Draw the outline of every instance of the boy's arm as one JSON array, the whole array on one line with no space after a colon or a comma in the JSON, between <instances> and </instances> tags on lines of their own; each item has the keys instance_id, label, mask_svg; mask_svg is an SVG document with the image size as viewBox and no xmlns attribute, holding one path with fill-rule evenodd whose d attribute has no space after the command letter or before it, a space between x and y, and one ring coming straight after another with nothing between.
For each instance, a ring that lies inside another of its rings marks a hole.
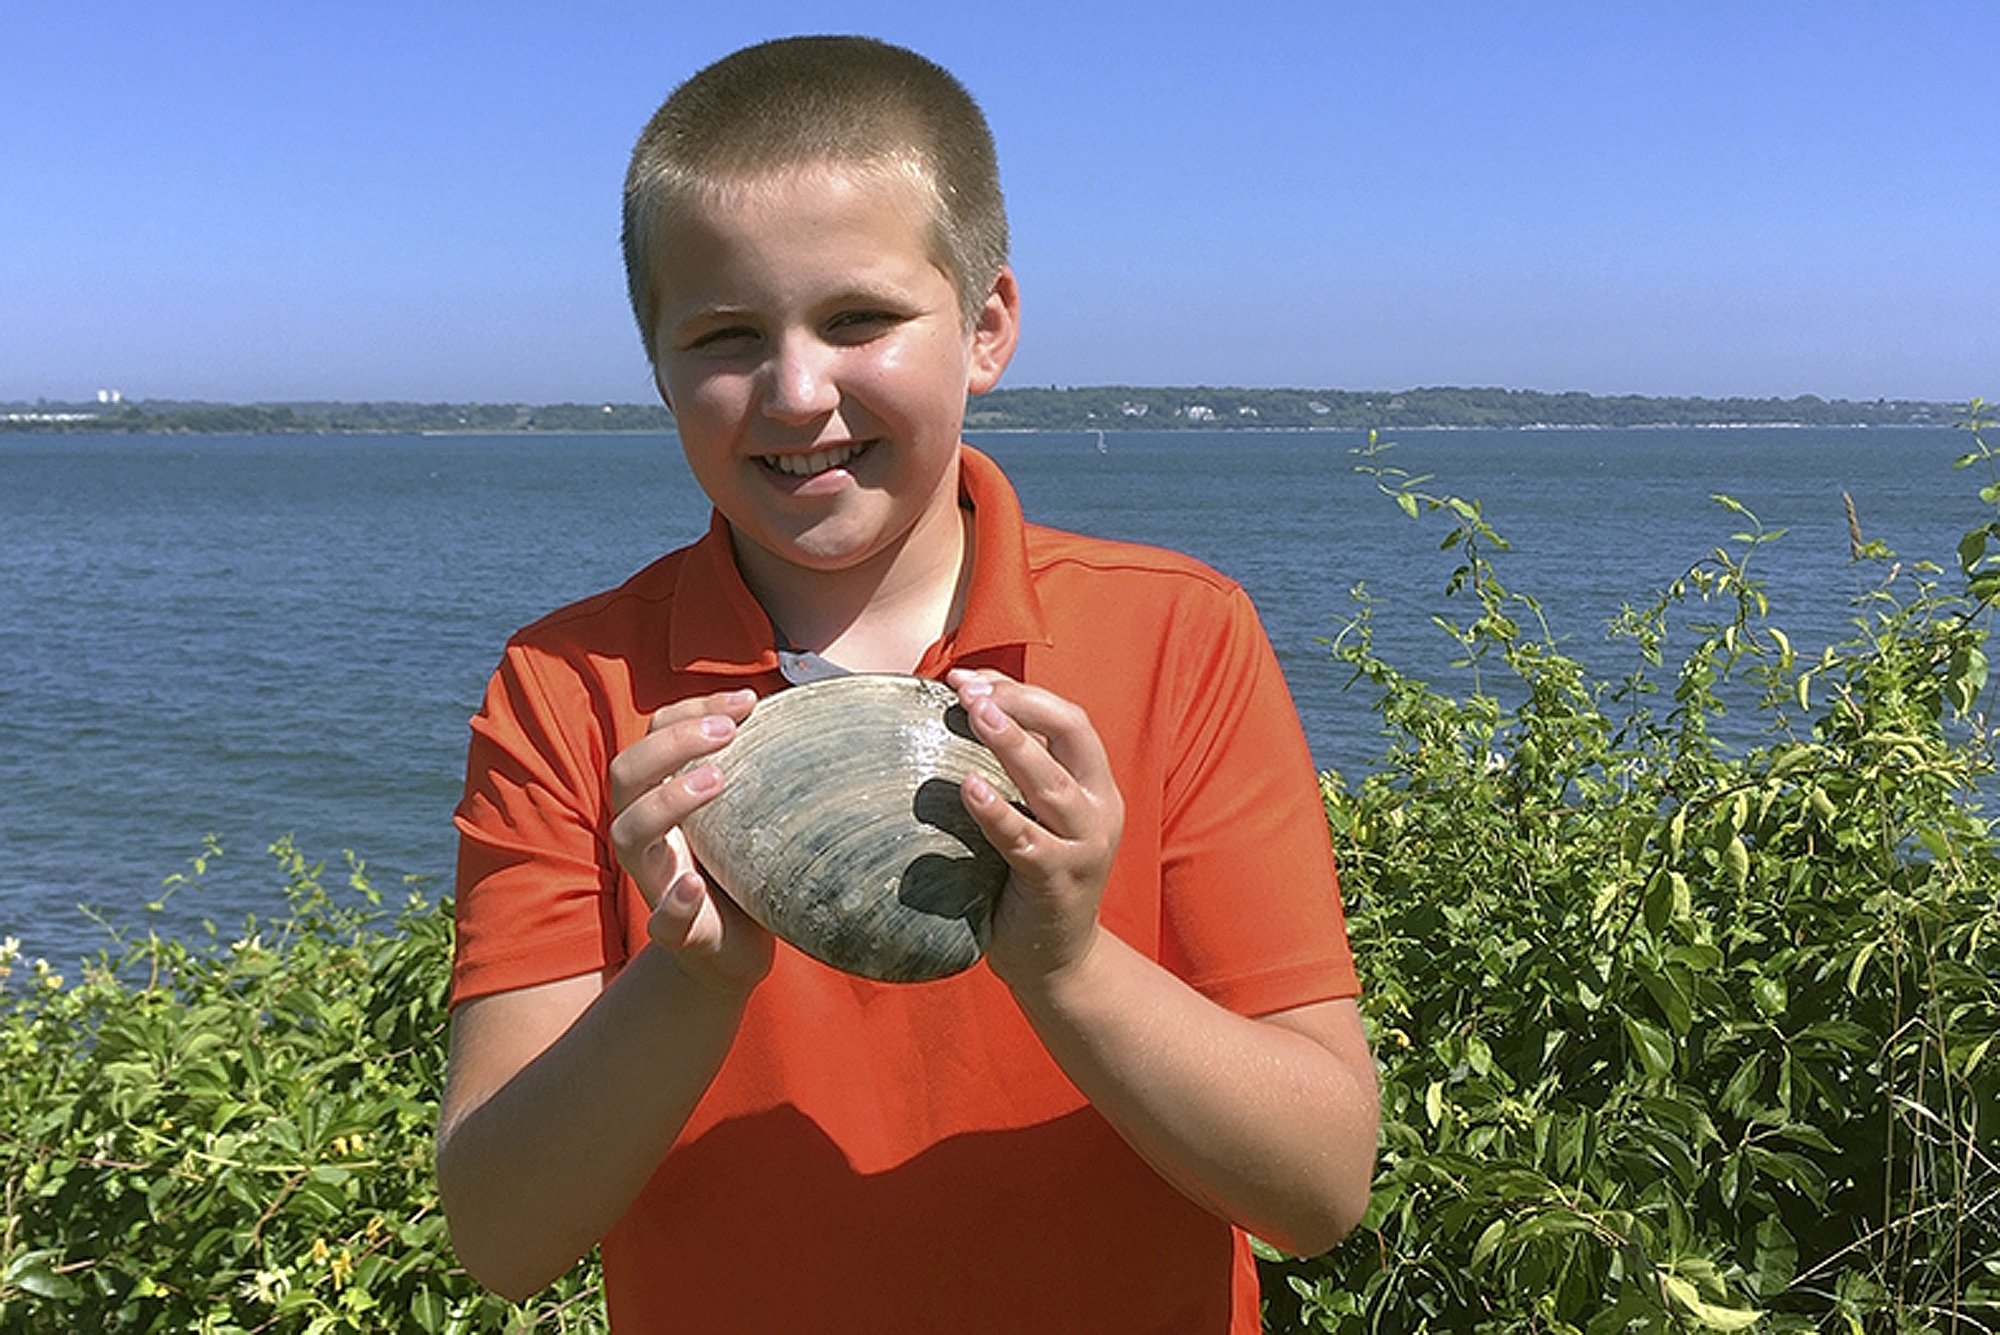
<instances>
[{"instance_id":1,"label":"boy's arm","mask_svg":"<svg viewBox=\"0 0 2000 1335\"><path fill-rule=\"evenodd\" d=\"M648 735L612 762L613 844L651 906L650 939L607 984L597 972L466 1001L455 1009L437 1152L440 1190L456 1251L469 1272L490 1288L520 1301L555 1279L605 1235L647 1182L719 1069L736 1033L747 996L771 965L772 940L723 896L709 892L677 832L680 819L719 790L712 766L674 777L684 763L725 743L753 702L748 692L693 700L659 711Z\"/></svg>"},{"instance_id":2,"label":"boy's arm","mask_svg":"<svg viewBox=\"0 0 2000 1335\"><path fill-rule=\"evenodd\" d=\"M1305 1256L1327 1250L1358 1223L1366 1207L1377 1145L1377 1103L1373 1063L1353 1000L1327 1001L1259 1018L1243 1017L1214 1003L1101 927L1089 952L1062 976L1013 986L1017 1000L1058 1064L1129 1144L1183 1194L1283 1250Z\"/></svg>"},{"instance_id":3,"label":"boy's arm","mask_svg":"<svg viewBox=\"0 0 2000 1335\"><path fill-rule=\"evenodd\" d=\"M455 1250L467 1270L489 1288L520 1302L557 1278L607 1234L657 1167L727 1054L742 1008L718 1003L712 990L691 986L664 950L642 949L607 987L594 974L467 1001L455 1010L437 1156L439 1184Z\"/></svg>"},{"instance_id":4,"label":"boy's arm","mask_svg":"<svg viewBox=\"0 0 2000 1335\"><path fill-rule=\"evenodd\" d=\"M1044 691L992 674L958 673L952 677L977 733L996 751L1035 814L1032 820L976 779L966 784L966 805L1014 870L993 921L987 957L1058 1064L1130 1145L1184 1194L1278 1247L1304 1255L1323 1250L1356 1225L1365 1208L1374 1162L1378 1116L1373 1064L1353 1001L1333 1000L1254 1019L1226 1010L1100 926L1096 913L1122 828L1123 808L1102 745L1081 709Z\"/></svg>"}]
</instances>

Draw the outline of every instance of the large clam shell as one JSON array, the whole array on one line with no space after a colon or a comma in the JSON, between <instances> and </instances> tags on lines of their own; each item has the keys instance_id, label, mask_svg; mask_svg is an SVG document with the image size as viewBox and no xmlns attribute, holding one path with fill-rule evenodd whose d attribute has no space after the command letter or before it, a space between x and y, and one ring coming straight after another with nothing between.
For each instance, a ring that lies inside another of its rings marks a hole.
<instances>
[{"instance_id":1,"label":"large clam shell","mask_svg":"<svg viewBox=\"0 0 2000 1335\"><path fill-rule=\"evenodd\" d=\"M802 951L836 968L881 981L914 982L947 976L972 966L982 955L992 907L1009 869L964 809L958 785L975 771L1013 801L1020 795L991 751L974 738L953 690L935 681L888 674L854 674L796 686L761 700L729 744L710 758L726 776L722 792L682 823L689 845L712 878L755 920Z\"/></svg>"}]
</instances>

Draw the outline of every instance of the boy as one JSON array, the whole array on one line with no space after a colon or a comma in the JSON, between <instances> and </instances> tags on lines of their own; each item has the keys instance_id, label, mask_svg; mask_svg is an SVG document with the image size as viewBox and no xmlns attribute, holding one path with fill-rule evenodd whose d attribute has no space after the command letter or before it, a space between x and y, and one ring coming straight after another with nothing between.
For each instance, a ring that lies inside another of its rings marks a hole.
<instances>
[{"instance_id":1,"label":"boy","mask_svg":"<svg viewBox=\"0 0 2000 1335\"><path fill-rule=\"evenodd\" d=\"M450 1071L439 1137L439 1176L456 1247L469 1270L502 1293L525 1298L601 1241L613 1327L633 1331L1257 1331L1257 1280L1244 1229L1297 1252L1323 1250L1360 1217L1373 1164L1376 1102L1314 773L1274 659L1241 590L1190 559L1027 527L999 469L959 441L965 398L995 385L1014 350L1020 312L991 142L983 117L952 76L911 53L862 38L770 42L727 57L677 89L638 141L626 186L625 245L634 312L691 468L716 508L707 537L514 637L474 721L462 829ZM771 939L703 877L677 827L721 782L709 756L799 662L944 677L1024 795L1032 819L974 780L961 796L1010 867L982 965L932 984L875 984L838 973Z\"/></svg>"}]
</instances>

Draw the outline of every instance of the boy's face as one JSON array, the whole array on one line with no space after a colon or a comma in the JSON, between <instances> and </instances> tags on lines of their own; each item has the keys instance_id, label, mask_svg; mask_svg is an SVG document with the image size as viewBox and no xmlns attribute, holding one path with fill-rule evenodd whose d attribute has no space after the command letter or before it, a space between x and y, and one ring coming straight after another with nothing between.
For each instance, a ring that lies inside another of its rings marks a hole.
<instances>
[{"instance_id":1,"label":"boy's face","mask_svg":"<svg viewBox=\"0 0 2000 1335\"><path fill-rule=\"evenodd\" d=\"M1014 347L1019 317L1011 274L1004 274L968 328L950 279L931 258L928 198L916 182L897 175L800 168L732 187L679 213L658 238L656 378L675 420L692 472L735 531L738 555L752 581L783 579L794 592L809 575L928 555L910 544L958 543L957 454L966 395L995 385Z\"/></svg>"}]
</instances>

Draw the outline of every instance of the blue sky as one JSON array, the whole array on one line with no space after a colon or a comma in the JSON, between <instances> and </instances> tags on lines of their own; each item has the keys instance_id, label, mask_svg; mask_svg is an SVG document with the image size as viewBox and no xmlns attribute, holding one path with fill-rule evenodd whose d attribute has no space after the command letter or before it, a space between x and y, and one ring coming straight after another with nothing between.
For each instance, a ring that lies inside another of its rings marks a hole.
<instances>
[{"instance_id":1,"label":"blue sky","mask_svg":"<svg viewBox=\"0 0 2000 1335\"><path fill-rule=\"evenodd\" d=\"M630 142L665 92L700 65L748 41L799 31L865 31L913 46L954 69L986 107L1000 145L1026 311L1025 341L1005 384L1249 384L1362 390L1450 384L1616 393L1960 399L2000 395L2000 132L1990 80L2000 7L1990 3L1287 3L690 4L176 0L175 4L8 0L0 20L0 399L76 399L115 385L132 398L644 401L651 385L625 305L616 244L618 190Z\"/></svg>"}]
</instances>

